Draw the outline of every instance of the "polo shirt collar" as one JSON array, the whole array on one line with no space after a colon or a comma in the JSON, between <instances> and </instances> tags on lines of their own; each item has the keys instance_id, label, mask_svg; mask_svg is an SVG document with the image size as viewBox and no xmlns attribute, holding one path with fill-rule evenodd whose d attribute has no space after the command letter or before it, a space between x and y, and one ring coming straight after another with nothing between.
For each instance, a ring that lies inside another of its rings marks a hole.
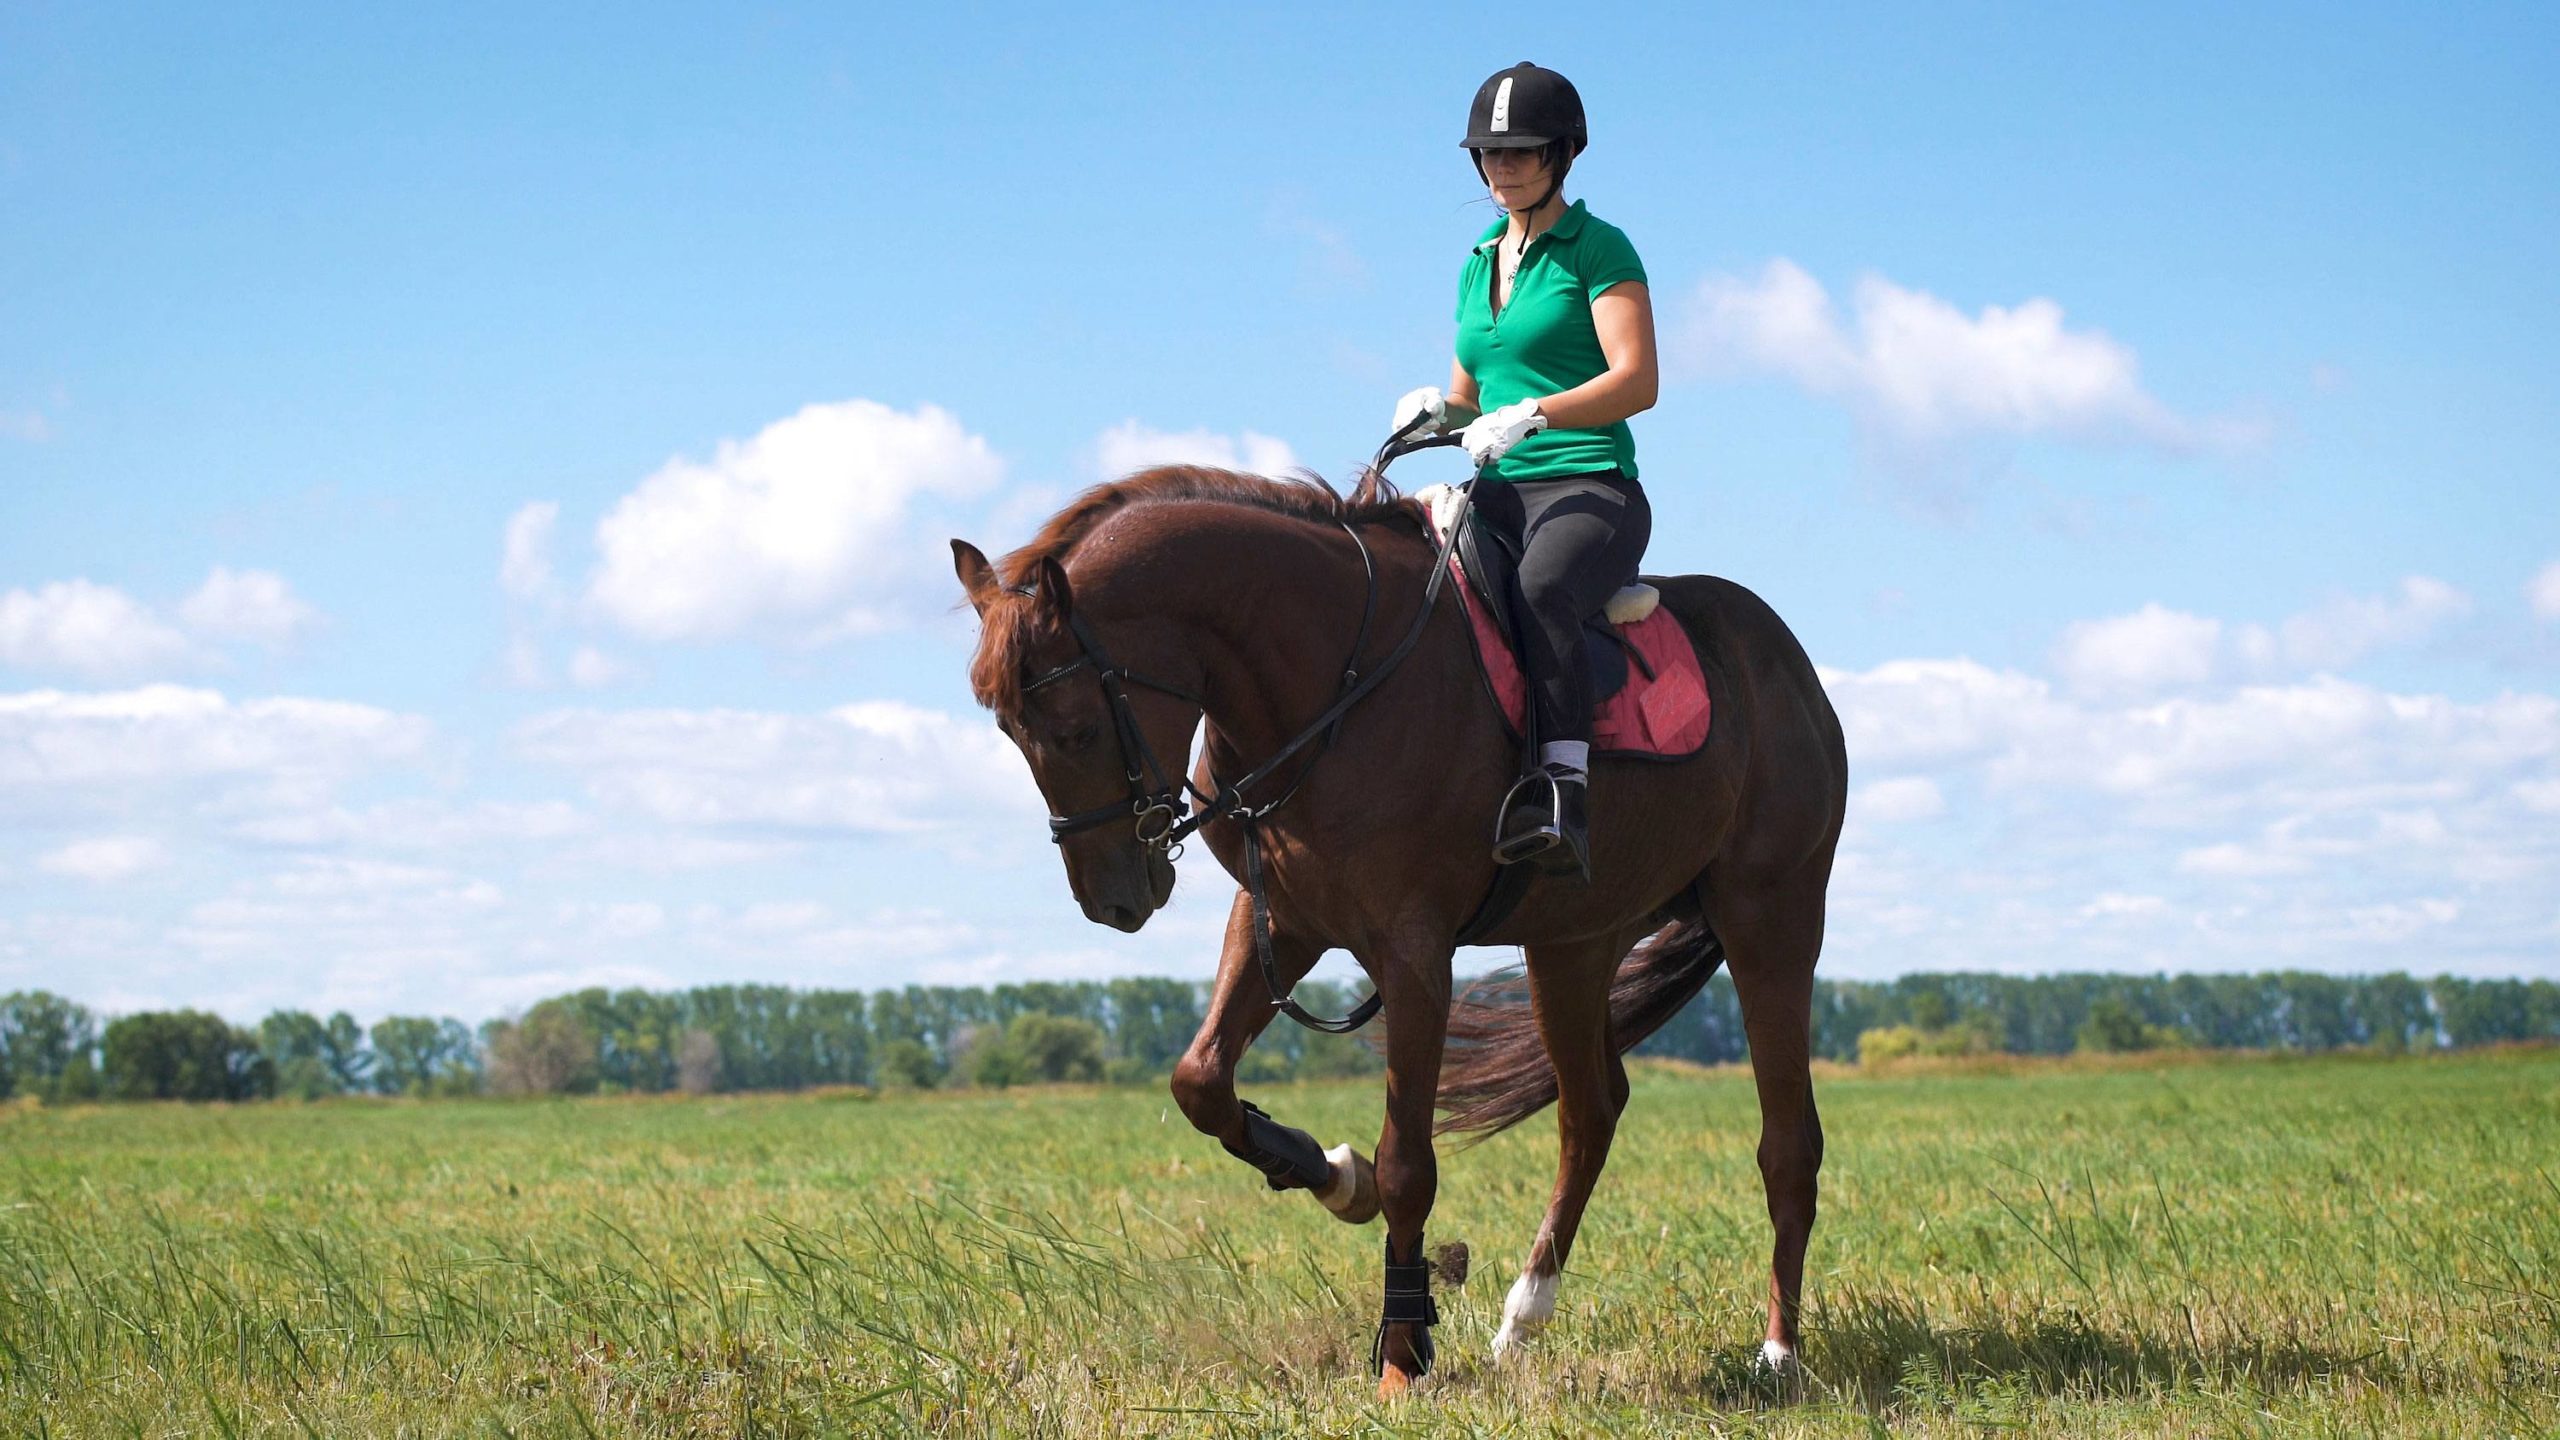
<instances>
[{"instance_id":1,"label":"polo shirt collar","mask_svg":"<svg viewBox=\"0 0 2560 1440\"><path fill-rule=\"evenodd\" d=\"M1575 239L1588 216L1585 202L1577 200L1571 204L1548 231L1538 238L1547 238L1560 242L1569 242ZM1474 248L1477 253L1489 253L1507 227L1509 217L1505 216L1495 220L1481 235L1478 243Z\"/></svg>"}]
</instances>

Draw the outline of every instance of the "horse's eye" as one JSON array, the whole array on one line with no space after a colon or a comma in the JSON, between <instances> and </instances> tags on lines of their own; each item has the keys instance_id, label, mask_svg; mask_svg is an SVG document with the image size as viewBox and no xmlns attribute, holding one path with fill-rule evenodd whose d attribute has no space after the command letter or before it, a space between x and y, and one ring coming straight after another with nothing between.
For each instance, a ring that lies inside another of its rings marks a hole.
<instances>
[{"instance_id":1,"label":"horse's eye","mask_svg":"<svg viewBox=\"0 0 2560 1440\"><path fill-rule=\"evenodd\" d=\"M1091 747L1098 737L1099 733L1097 726L1084 725L1070 732L1062 742L1061 748L1071 753L1079 753Z\"/></svg>"}]
</instances>

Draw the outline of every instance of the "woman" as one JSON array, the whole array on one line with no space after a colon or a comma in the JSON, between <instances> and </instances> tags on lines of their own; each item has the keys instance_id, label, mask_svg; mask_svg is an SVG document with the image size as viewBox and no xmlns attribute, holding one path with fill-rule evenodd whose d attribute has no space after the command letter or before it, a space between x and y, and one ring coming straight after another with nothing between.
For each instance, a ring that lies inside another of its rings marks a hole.
<instances>
[{"instance_id":1,"label":"woman","mask_svg":"<svg viewBox=\"0 0 2560 1440\"><path fill-rule=\"evenodd\" d=\"M1525 799L1499 825L1497 855L1588 874L1587 779L1592 704L1581 633L1615 591L1634 578L1650 532L1650 508L1639 484L1628 418L1654 405L1659 371L1644 268L1623 233L1562 196L1563 181L1588 139L1582 102L1566 77L1525 62L1488 78L1475 97L1464 145L1504 219L1484 232L1465 263L1458 296L1456 353L1447 392L1429 386L1402 397L1393 423L1438 433L1457 427L1480 472L1473 496L1477 515L1517 544L1525 668L1541 762L1554 784L1521 788Z\"/></svg>"}]
</instances>

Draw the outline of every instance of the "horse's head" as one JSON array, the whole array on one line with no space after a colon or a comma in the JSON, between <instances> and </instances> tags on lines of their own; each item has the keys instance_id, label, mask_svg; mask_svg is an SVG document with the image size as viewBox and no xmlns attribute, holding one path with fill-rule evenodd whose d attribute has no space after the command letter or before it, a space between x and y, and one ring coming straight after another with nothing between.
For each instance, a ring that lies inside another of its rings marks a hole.
<instances>
[{"instance_id":1,"label":"horse's head","mask_svg":"<svg viewBox=\"0 0 2560 1440\"><path fill-rule=\"evenodd\" d=\"M1050 812L1072 891L1088 919L1134 933L1171 898L1176 872L1162 839L1173 815L1150 810L1158 801L1176 802L1201 709L1161 682L1190 678L1196 662L1172 651L1158 625L1079 625L1066 572L1056 557L1043 557L1022 586L1008 588L976 546L954 539L955 570L981 620L981 638L971 671L973 691L1025 758ZM1093 652L1088 636L1111 647L1107 661Z\"/></svg>"}]
</instances>

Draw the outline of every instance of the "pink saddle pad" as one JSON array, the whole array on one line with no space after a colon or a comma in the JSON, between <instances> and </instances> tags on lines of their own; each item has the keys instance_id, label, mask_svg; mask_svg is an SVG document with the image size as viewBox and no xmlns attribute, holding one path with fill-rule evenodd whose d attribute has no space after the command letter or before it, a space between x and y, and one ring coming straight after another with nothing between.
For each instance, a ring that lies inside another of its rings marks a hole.
<instances>
[{"instance_id":1,"label":"pink saddle pad","mask_svg":"<svg viewBox=\"0 0 2560 1440\"><path fill-rule=\"evenodd\" d=\"M1630 659L1628 681L1616 695L1598 704L1594 717L1594 749L1599 752L1666 758L1686 757L1702 747L1710 730L1711 703L1692 640L1667 607L1660 606L1638 623L1615 627L1642 660L1642 666ZM1468 582L1454 553L1448 563L1469 621L1480 666L1489 687L1515 735L1522 731L1526 701L1525 679L1517 659L1489 612Z\"/></svg>"}]
</instances>

